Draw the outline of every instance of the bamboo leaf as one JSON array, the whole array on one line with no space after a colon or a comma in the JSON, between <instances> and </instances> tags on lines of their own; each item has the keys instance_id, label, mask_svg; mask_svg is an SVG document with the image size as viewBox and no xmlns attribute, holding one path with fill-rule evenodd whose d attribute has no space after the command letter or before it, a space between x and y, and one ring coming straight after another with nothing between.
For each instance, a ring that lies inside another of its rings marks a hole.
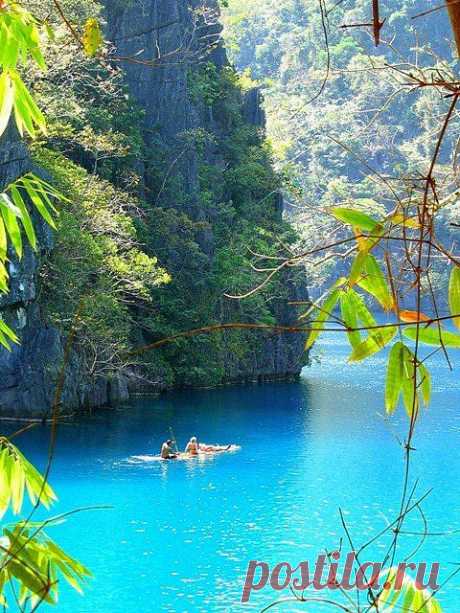
<instances>
[{"instance_id":1,"label":"bamboo leaf","mask_svg":"<svg viewBox=\"0 0 460 613\"><path fill-rule=\"evenodd\" d=\"M431 376L428 370L424 364L419 364L419 371L421 379L420 384L420 388L423 400L425 406L429 405L431 398L432 383L431 382Z\"/></svg>"},{"instance_id":2,"label":"bamboo leaf","mask_svg":"<svg viewBox=\"0 0 460 613\"><path fill-rule=\"evenodd\" d=\"M0 216L0 262L2 262L3 263L6 259L7 253L8 241L5 226L2 218Z\"/></svg>"},{"instance_id":3,"label":"bamboo leaf","mask_svg":"<svg viewBox=\"0 0 460 613\"><path fill-rule=\"evenodd\" d=\"M402 393L404 406L409 417L411 418L414 411L417 412L419 408L419 401L416 386L416 380L415 357L411 351L405 348L403 360L403 364L404 374L402 382Z\"/></svg>"},{"instance_id":4,"label":"bamboo leaf","mask_svg":"<svg viewBox=\"0 0 460 613\"><path fill-rule=\"evenodd\" d=\"M391 310L394 306L394 302L385 277L375 257L367 253L361 270L361 277L357 279L357 284L363 289L375 297L377 300L385 310Z\"/></svg>"},{"instance_id":5,"label":"bamboo leaf","mask_svg":"<svg viewBox=\"0 0 460 613\"><path fill-rule=\"evenodd\" d=\"M419 341L428 345L439 346L443 345L447 347L460 347L460 335L448 331L437 327L423 328L419 327ZM417 337L417 326L408 326L403 329L403 334L408 338L415 341Z\"/></svg>"},{"instance_id":6,"label":"bamboo leaf","mask_svg":"<svg viewBox=\"0 0 460 613\"><path fill-rule=\"evenodd\" d=\"M451 315L460 315L460 267L453 267L450 276L448 292L448 298L450 311ZM460 329L460 317L453 318L453 322L456 327Z\"/></svg>"},{"instance_id":7,"label":"bamboo leaf","mask_svg":"<svg viewBox=\"0 0 460 613\"><path fill-rule=\"evenodd\" d=\"M417 217L406 217L401 213L395 213L387 218L387 221L390 221L394 225L401 225L408 228L415 229L419 228L420 224Z\"/></svg>"},{"instance_id":8,"label":"bamboo leaf","mask_svg":"<svg viewBox=\"0 0 460 613\"><path fill-rule=\"evenodd\" d=\"M378 352L386 346L393 339L397 332L397 327L389 327L387 328L383 328L369 335L366 340L365 340L355 347L349 358L350 363L363 360Z\"/></svg>"},{"instance_id":9,"label":"bamboo leaf","mask_svg":"<svg viewBox=\"0 0 460 613\"><path fill-rule=\"evenodd\" d=\"M84 33L82 39L83 45L86 55L90 57L94 57L100 48L103 42L103 39L101 29L98 20L94 18L89 18L86 22L84 28Z\"/></svg>"},{"instance_id":10,"label":"bamboo leaf","mask_svg":"<svg viewBox=\"0 0 460 613\"><path fill-rule=\"evenodd\" d=\"M349 292L342 292L340 298L341 314L343 322L348 329L347 334L351 347L356 347L361 341L361 335L358 330L352 331L351 329L358 327L358 323L356 311L353 307L354 303L350 298Z\"/></svg>"},{"instance_id":11,"label":"bamboo leaf","mask_svg":"<svg viewBox=\"0 0 460 613\"><path fill-rule=\"evenodd\" d=\"M360 251L353 262L350 273L349 280L349 284L351 288L355 284L361 276L365 263L367 256L367 251Z\"/></svg>"},{"instance_id":12,"label":"bamboo leaf","mask_svg":"<svg viewBox=\"0 0 460 613\"><path fill-rule=\"evenodd\" d=\"M2 193L0 196L0 212L2 216L7 235L10 239L14 249L20 259L22 256L22 241L21 232L18 224L16 211L20 216L20 211L13 206L6 193Z\"/></svg>"},{"instance_id":13,"label":"bamboo leaf","mask_svg":"<svg viewBox=\"0 0 460 613\"><path fill-rule=\"evenodd\" d=\"M21 212L21 219L26 235L31 246L35 251L37 247L37 241L35 232L34 227L27 208L18 188L13 184L9 188L13 201L16 206Z\"/></svg>"},{"instance_id":14,"label":"bamboo leaf","mask_svg":"<svg viewBox=\"0 0 460 613\"><path fill-rule=\"evenodd\" d=\"M427 322L431 321L430 318L423 313L411 310L401 310L399 313L399 317L401 321L408 323Z\"/></svg>"},{"instance_id":15,"label":"bamboo leaf","mask_svg":"<svg viewBox=\"0 0 460 613\"><path fill-rule=\"evenodd\" d=\"M14 101L14 91L9 73L4 70L0 76L0 136L3 134L7 127L12 113Z\"/></svg>"},{"instance_id":16,"label":"bamboo leaf","mask_svg":"<svg viewBox=\"0 0 460 613\"><path fill-rule=\"evenodd\" d=\"M329 318L335 307L339 298L341 290L337 289L334 289L324 303L318 313L317 317L311 322L315 329L311 331L306 343L306 349L310 349L317 339L324 328L325 323Z\"/></svg>"},{"instance_id":17,"label":"bamboo leaf","mask_svg":"<svg viewBox=\"0 0 460 613\"><path fill-rule=\"evenodd\" d=\"M365 327L372 328L378 324L370 311L366 305L364 300L362 296L352 289L348 290L349 301L352 307L355 312L358 319L363 325Z\"/></svg>"},{"instance_id":18,"label":"bamboo leaf","mask_svg":"<svg viewBox=\"0 0 460 613\"><path fill-rule=\"evenodd\" d=\"M385 408L387 413L391 415L395 410L397 406L402 388L404 373L404 356L405 348L404 344L399 341L393 345L389 355L386 379L385 394Z\"/></svg>"},{"instance_id":19,"label":"bamboo leaf","mask_svg":"<svg viewBox=\"0 0 460 613\"><path fill-rule=\"evenodd\" d=\"M361 211L355 209L347 208L337 207L332 209L331 214L337 219L348 225L359 228L365 231L372 232L378 226L379 222Z\"/></svg>"},{"instance_id":20,"label":"bamboo leaf","mask_svg":"<svg viewBox=\"0 0 460 613\"><path fill-rule=\"evenodd\" d=\"M53 229L57 229L55 223L48 209L46 200L43 196L42 192L35 188L34 184L27 178L23 176L22 182L32 202L37 209L40 214Z\"/></svg>"}]
</instances>

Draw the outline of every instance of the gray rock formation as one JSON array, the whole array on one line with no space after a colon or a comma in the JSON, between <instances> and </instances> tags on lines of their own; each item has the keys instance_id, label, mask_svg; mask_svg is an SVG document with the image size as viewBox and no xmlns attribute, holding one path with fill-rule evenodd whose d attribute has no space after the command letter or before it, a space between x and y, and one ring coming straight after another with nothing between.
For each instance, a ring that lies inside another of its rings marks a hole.
<instances>
[{"instance_id":1,"label":"gray rock formation","mask_svg":"<svg viewBox=\"0 0 460 613\"><path fill-rule=\"evenodd\" d=\"M17 333L21 341L19 345L13 344L10 352L0 347L0 414L4 416L25 417L47 417L53 405L56 386L62 368L66 341L57 329L46 325L41 317L40 306L37 296L38 273L40 266L40 261L52 247L52 232L38 215L33 215L41 252L35 254L29 246L25 248L23 257L20 262L10 253L9 273L10 277L10 293L0 296L0 315ZM111 380L90 380L85 374L77 354L73 353L65 369L65 382L61 405L67 410L103 405L128 399L126 384L122 377ZM0 140L0 189L32 169L26 149L15 130L11 126Z\"/></svg>"}]
</instances>

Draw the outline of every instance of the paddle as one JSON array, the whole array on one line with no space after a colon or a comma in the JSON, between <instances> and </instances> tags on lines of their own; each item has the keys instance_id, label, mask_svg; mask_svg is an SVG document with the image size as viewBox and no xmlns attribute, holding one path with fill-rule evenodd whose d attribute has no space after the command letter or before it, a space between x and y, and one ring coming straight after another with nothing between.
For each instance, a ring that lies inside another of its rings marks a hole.
<instances>
[{"instance_id":1,"label":"paddle","mask_svg":"<svg viewBox=\"0 0 460 613\"><path fill-rule=\"evenodd\" d=\"M171 439L173 441L175 449L175 451L178 455L180 453L178 448L177 445L176 439L172 428L173 427L169 426L169 430Z\"/></svg>"}]
</instances>

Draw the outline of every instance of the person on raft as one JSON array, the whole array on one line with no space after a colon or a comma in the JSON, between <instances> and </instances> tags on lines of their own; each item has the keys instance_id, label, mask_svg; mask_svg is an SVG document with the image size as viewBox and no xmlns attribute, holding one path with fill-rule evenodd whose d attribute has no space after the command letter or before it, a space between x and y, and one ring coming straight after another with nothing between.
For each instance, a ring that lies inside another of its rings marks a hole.
<instances>
[{"instance_id":1,"label":"person on raft","mask_svg":"<svg viewBox=\"0 0 460 613\"><path fill-rule=\"evenodd\" d=\"M192 455L197 455L201 452L210 453L229 450L231 448L231 444L226 447L215 445L210 445L202 444L198 443L197 438L194 436L190 438L190 439L185 449L185 453Z\"/></svg>"},{"instance_id":2,"label":"person on raft","mask_svg":"<svg viewBox=\"0 0 460 613\"><path fill-rule=\"evenodd\" d=\"M161 454L160 454L162 459L174 459L178 457L178 454L174 451L173 447L173 443L175 443L170 439L163 443L163 444L161 448Z\"/></svg>"},{"instance_id":3,"label":"person on raft","mask_svg":"<svg viewBox=\"0 0 460 613\"><path fill-rule=\"evenodd\" d=\"M200 446L198 443L197 439L195 436L191 437L185 449L185 453L187 453L191 455L198 455L199 449L200 451Z\"/></svg>"}]
</instances>

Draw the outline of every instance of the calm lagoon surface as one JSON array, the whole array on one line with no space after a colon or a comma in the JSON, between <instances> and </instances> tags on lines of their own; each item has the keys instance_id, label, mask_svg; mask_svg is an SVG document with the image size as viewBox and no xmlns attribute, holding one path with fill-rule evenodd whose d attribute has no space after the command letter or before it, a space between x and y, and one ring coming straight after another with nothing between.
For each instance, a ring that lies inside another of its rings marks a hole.
<instances>
[{"instance_id":1,"label":"calm lagoon surface","mask_svg":"<svg viewBox=\"0 0 460 613\"><path fill-rule=\"evenodd\" d=\"M347 350L342 337L327 337L313 351L321 360L305 370L300 382L170 393L159 398L141 399L120 410L101 411L60 428L51 481L60 498L53 514L91 505L112 505L112 510L91 511L71 517L65 524L51 528L48 533L92 570L95 578L88 583L83 597L67 588L63 590L58 610L63 613L104 613L257 611L288 592L278 594L269 587L252 595L249 605L239 603L249 559L263 560L273 566L278 562L314 562L318 554L338 548L342 534L338 510L342 509L356 544L362 543L396 517L403 473L402 452L396 437L402 436L407 422L401 409L388 423L382 415L385 354L364 364L346 365ZM442 361L433 370L434 395L432 407L425 413L417 431L412 476L420 479L418 495L435 488L423 505L431 533L460 529L460 396L459 371L450 372ZM134 462L132 455L157 454L172 425L181 447L192 434L209 443L237 443L242 450L201 461L161 462ZM460 534L428 537L416 558L430 563L439 560L445 577L460 560ZM23 435L19 447L41 468L45 463L49 430L38 428ZM460 601L460 574L438 597L446 612L458 613ZM272 610L287 611L323 611L333 609L288 603ZM385 541L379 541L364 559L379 561L383 554ZM417 537L405 537L400 560L417 545ZM419 513L406 524L416 533L423 527Z\"/></svg>"}]
</instances>

